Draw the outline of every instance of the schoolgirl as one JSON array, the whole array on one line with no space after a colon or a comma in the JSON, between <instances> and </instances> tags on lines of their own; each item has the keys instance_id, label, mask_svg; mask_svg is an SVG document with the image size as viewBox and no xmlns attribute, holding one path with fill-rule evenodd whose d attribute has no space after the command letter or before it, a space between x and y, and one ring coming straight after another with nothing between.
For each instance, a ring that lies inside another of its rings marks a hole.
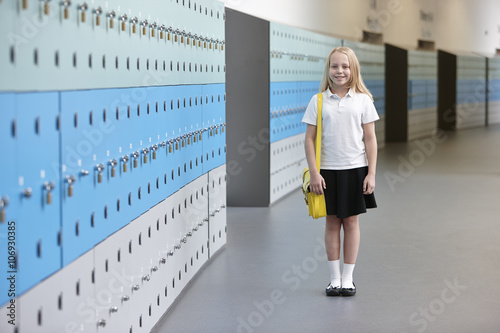
<instances>
[{"instance_id":1,"label":"schoolgirl","mask_svg":"<svg viewBox=\"0 0 500 333\"><path fill-rule=\"evenodd\" d=\"M316 95L310 101L302 121L307 124L305 143L306 156L310 172L310 190L317 194L324 194L326 203L327 213L325 228L325 243L330 271L330 282L326 289L327 296L353 296L356 292L356 287L353 281L353 273L358 253L360 241L359 214L365 213L367 208L377 207L374 195L377 154L377 143L374 123L379 117L374 106L372 96L362 80L359 62L354 52L349 47L335 47L327 58L320 90L323 95L322 120L322 140L320 170L317 170L315 159L315 146L318 99ZM344 232L343 257L344 261L342 275L340 271L341 227Z\"/></svg>"}]
</instances>

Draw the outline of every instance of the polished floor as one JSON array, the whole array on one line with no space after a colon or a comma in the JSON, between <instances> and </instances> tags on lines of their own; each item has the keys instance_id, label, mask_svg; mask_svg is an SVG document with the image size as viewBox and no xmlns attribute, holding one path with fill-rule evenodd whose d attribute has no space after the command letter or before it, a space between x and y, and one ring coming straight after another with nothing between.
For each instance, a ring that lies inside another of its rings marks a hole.
<instances>
[{"instance_id":1,"label":"polished floor","mask_svg":"<svg viewBox=\"0 0 500 333\"><path fill-rule=\"evenodd\" d=\"M379 152L376 194L379 207L361 216L361 247L354 275L357 291L354 297L325 297L324 290L330 278L323 247L324 221L309 219L299 190L268 208L228 208L228 241L226 246L195 278L154 330L159 333L228 332L246 333L283 332L413 332L500 333L500 125L437 135L411 143L389 144Z\"/></svg>"}]
</instances>

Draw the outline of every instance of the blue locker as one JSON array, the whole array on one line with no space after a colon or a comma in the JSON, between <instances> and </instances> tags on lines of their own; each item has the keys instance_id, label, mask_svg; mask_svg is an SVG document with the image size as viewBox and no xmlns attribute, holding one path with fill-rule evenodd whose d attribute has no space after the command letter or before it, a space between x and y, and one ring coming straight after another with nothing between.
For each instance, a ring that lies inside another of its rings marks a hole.
<instances>
[{"instance_id":1,"label":"blue locker","mask_svg":"<svg viewBox=\"0 0 500 333\"><path fill-rule=\"evenodd\" d=\"M60 150L60 143L58 127L59 103L59 93L25 93L16 95L16 105L18 118L19 168L19 184L23 191L31 191L30 195L24 196L19 202L18 248L18 263L19 271L18 292L22 293L61 268L61 248L59 242L61 226L61 195L62 185L59 154Z\"/></svg>"},{"instance_id":2,"label":"blue locker","mask_svg":"<svg viewBox=\"0 0 500 333\"><path fill-rule=\"evenodd\" d=\"M7 275L9 271L16 271L15 262L15 258L11 258L9 263L8 246L9 239L17 243L18 239L17 229L19 220L18 204L20 197L18 185L18 163L17 124L15 102L15 94L10 93L0 94L0 150L7 158L3 159L0 169L0 256L2 271ZM3 291L0 296L0 306L5 303L12 297L8 297L8 292L10 288L10 283L4 275L0 280L0 287ZM9 234L9 232L17 232L14 234ZM10 266L11 262L14 266Z\"/></svg>"},{"instance_id":3,"label":"blue locker","mask_svg":"<svg viewBox=\"0 0 500 333\"><path fill-rule=\"evenodd\" d=\"M63 195L63 265L69 263L130 221L134 216L128 198L130 183L123 179L130 174L132 167L130 152L137 147L140 140L138 131L133 126L137 123L138 113L137 104L133 104L132 94L126 89L108 89L104 90L72 91L61 93L61 135L64 190ZM68 192L72 181L72 195ZM126 162L123 158L130 158ZM125 174L124 169L130 172Z\"/></svg>"}]
</instances>

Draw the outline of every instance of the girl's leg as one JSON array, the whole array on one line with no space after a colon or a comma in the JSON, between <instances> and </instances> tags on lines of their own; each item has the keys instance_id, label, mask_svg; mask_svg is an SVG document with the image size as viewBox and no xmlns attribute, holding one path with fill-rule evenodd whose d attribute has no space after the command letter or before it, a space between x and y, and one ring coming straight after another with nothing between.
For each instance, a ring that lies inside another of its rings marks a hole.
<instances>
[{"instance_id":1,"label":"girl's leg","mask_svg":"<svg viewBox=\"0 0 500 333\"><path fill-rule=\"evenodd\" d=\"M325 234L325 244L328 261L339 260L340 256L340 248L341 242L340 237L340 233L342 222L336 215L326 215Z\"/></svg>"},{"instance_id":2,"label":"girl's leg","mask_svg":"<svg viewBox=\"0 0 500 333\"><path fill-rule=\"evenodd\" d=\"M344 230L344 263L351 264L355 264L357 257L359 248L360 240L359 216L357 215L342 219Z\"/></svg>"},{"instance_id":3,"label":"girl's leg","mask_svg":"<svg viewBox=\"0 0 500 333\"><path fill-rule=\"evenodd\" d=\"M340 264L339 260L340 256L340 241L341 219L339 219L334 215L329 215L326 217L325 234L325 244L327 255L330 272L330 284L327 288L326 293L330 296L336 296L340 294L341 282Z\"/></svg>"},{"instance_id":4,"label":"girl's leg","mask_svg":"<svg viewBox=\"0 0 500 333\"><path fill-rule=\"evenodd\" d=\"M356 214L356 216L351 216L347 218L342 219L343 223L344 231L344 263L342 277L342 288L349 289L347 292L343 289L343 294L352 296L355 292L355 287L353 283L353 272L357 257L359 248L360 240L359 218Z\"/></svg>"}]
</instances>

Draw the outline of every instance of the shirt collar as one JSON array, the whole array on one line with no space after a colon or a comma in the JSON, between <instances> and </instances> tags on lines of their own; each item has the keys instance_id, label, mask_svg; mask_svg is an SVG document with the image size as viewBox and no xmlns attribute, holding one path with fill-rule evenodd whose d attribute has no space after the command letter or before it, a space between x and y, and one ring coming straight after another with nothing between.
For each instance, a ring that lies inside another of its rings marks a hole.
<instances>
[{"instance_id":1,"label":"shirt collar","mask_svg":"<svg viewBox=\"0 0 500 333\"><path fill-rule=\"evenodd\" d=\"M327 89L328 98L334 97L335 98L339 98L338 95L332 93L330 89ZM351 88L349 88L348 93L347 91L346 98L347 96L349 97L353 97L354 92L353 92Z\"/></svg>"}]
</instances>

